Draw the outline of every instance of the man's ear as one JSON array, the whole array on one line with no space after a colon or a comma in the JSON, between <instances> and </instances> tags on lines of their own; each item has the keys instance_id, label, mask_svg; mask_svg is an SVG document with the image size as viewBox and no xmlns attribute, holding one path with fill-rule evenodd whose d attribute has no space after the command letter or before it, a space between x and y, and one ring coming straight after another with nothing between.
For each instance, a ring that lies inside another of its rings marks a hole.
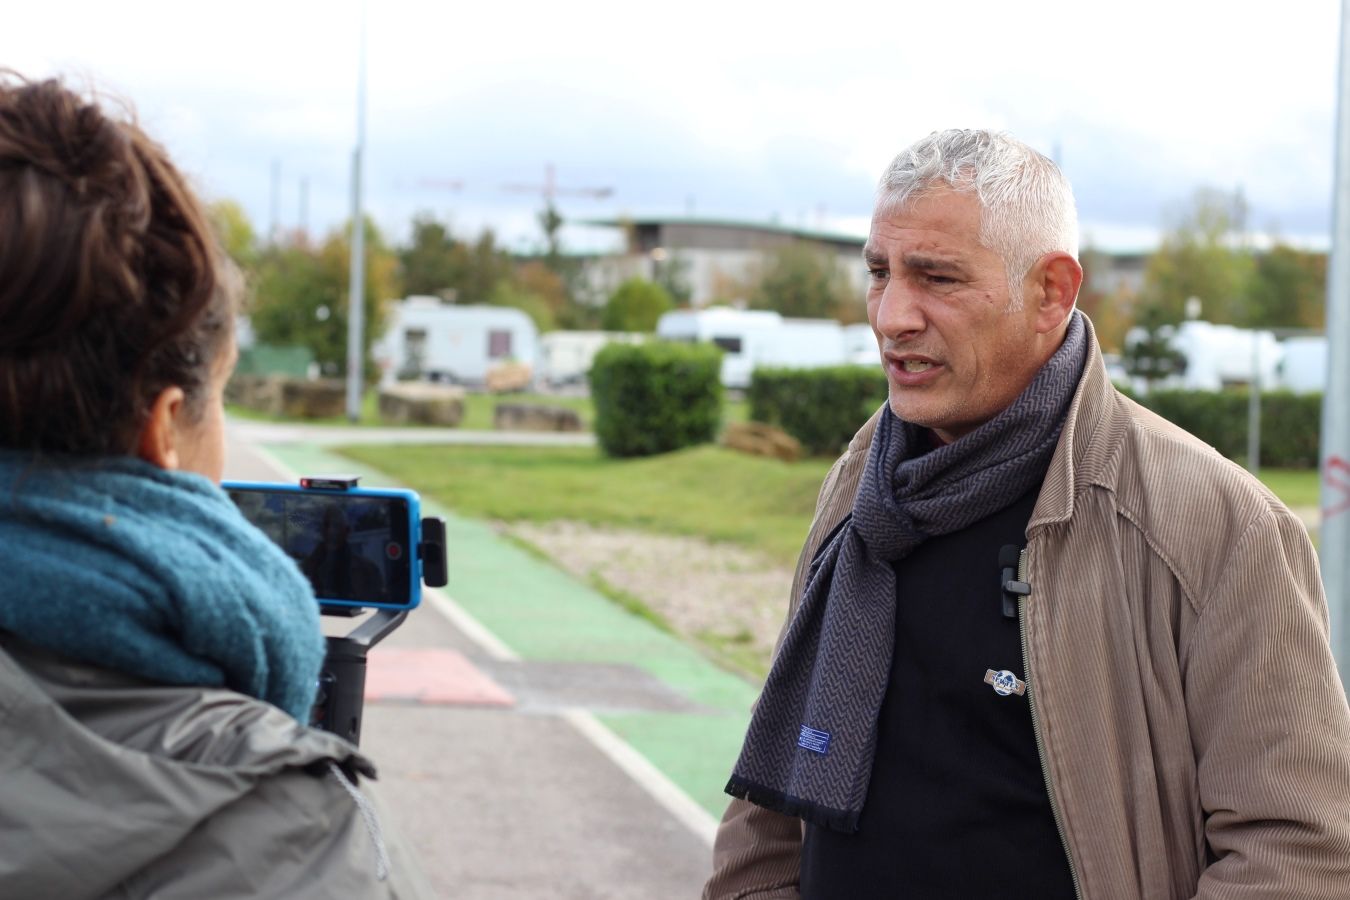
<instances>
[{"instance_id":1,"label":"man's ear","mask_svg":"<svg viewBox=\"0 0 1350 900\"><path fill-rule=\"evenodd\" d=\"M1063 325L1071 312L1083 280L1083 271L1077 260L1066 252L1058 251L1043 256L1033 268L1035 286L1039 289L1028 298L1037 301L1036 321L1038 333L1049 333Z\"/></svg>"},{"instance_id":2,"label":"man's ear","mask_svg":"<svg viewBox=\"0 0 1350 900\"><path fill-rule=\"evenodd\" d=\"M137 455L144 460L165 470L177 470L180 466L178 446L178 422L185 398L183 390L177 386L171 386L164 389L154 400L137 442Z\"/></svg>"}]
</instances>

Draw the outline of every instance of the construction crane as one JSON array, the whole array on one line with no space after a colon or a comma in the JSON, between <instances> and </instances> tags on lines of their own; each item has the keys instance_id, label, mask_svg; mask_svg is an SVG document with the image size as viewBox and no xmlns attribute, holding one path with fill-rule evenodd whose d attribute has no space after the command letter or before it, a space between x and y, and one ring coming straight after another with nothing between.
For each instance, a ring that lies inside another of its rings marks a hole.
<instances>
[{"instance_id":1,"label":"construction crane","mask_svg":"<svg viewBox=\"0 0 1350 900\"><path fill-rule=\"evenodd\" d=\"M456 192L460 191L464 186L463 180L457 179L425 177L419 178L416 182L416 187L420 189L441 190L446 190Z\"/></svg>"},{"instance_id":2,"label":"construction crane","mask_svg":"<svg viewBox=\"0 0 1350 900\"><path fill-rule=\"evenodd\" d=\"M541 195L547 205L551 205L556 196L582 196L598 199L604 199L613 195L614 189L606 187L559 188L556 183L555 167L549 162L545 167L545 175L543 184L527 184L515 183L504 185L503 189L508 191L529 193Z\"/></svg>"},{"instance_id":3,"label":"construction crane","mask_svg":"<svg viewBox=\"0 0 1350 900\"><path fill-rule=\"evenodd\" d=\"M561 196L576 196L597 199L605 199L613 195L614 191L612 187L583 187L561 188L557 186L554 166L549 162L545 167L545 176L542 184L530 184L514 183L503 185L503 189L510 192L535 194L543 197L544 207L538 218L544 231L550 258L556 258L559 250L557 232L564 222L555 205L555 198Z\"/></svg>"}]
</instances>

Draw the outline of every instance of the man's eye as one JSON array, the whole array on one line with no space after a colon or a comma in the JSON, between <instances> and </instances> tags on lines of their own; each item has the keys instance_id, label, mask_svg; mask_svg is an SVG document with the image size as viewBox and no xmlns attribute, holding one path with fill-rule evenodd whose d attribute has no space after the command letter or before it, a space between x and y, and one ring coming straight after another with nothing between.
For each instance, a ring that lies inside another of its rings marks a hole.
<instances>
[{"instance_id":1,"label":"man's eye","mask_svg":"<svg viewBox=\"0 0 1350 900\"><path fill-rule=\"evenodd\" d=\"M937 285L944 285L955 284L956 280L949 276L929 273L924 276L929 283Z\"/></svg>"},{"instance_id":2,"label":"man's eye","mask_svg":"<svg viewBox=\"0 0 1350 900\"><path fill-rule=\"evenodd\" d=\"M882 268L868 268L868 274L871 279L875 281L885 280L889 275L889 270Z\"/></svg>"}]
</instances>

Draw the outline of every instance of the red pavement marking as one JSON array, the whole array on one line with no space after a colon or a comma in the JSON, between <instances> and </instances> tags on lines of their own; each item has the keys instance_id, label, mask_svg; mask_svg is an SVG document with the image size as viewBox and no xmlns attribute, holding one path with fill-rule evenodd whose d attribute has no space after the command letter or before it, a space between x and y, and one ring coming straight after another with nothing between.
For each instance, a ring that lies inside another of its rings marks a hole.
<instances>
[{"instance_id":1,"label":"red pavement marking","mask_svg":"<svg viewBox=\"0 0 1350 900\"><path fill-rule=\"evenodd\" d=\"M509 707L515 704L515 698L458 652L441 648L411 649L381 647L374 650L368 655L365 694L367 701L398 701L428 704L491 706Z\"/></svg>"}]
</instances>

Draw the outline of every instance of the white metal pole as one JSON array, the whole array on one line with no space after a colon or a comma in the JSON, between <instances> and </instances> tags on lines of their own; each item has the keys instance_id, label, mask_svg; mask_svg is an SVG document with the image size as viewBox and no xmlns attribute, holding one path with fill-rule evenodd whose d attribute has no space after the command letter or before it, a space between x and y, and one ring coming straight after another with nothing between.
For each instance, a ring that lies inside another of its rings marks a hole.
<instances>
[{"instance_id":1,"label":"white metal pole","mask_svg":"<svg viewBox=\"0 0 1350 900\"><path fill-rule=\"evenodd\" d=\"M1342 0L1335 162L1332 249L1329 272L1326 315L1328 350L1327 381L1323 405L1321 446L1321 505L1320 554L1322 573L1330 607L1331 641L1344 685L1350 690L1350 0Z\"/></svg>"},{"instance_id":2,"label":"white metal pole","mask_svg":"<svg viewBox=\"0 0 1350 900\"><path fill-rule=\"evenodd\" d=\"M353 157L352 173L351 262L350 271L346 395L346 411L349 422L359 421L363 389L364 354L363 349L363 300L365 276L364 219L362 196L362 166L365 137L366 80L366 3L361 1L357 97L357 137Z\"/></svg>"}]
</instances>

